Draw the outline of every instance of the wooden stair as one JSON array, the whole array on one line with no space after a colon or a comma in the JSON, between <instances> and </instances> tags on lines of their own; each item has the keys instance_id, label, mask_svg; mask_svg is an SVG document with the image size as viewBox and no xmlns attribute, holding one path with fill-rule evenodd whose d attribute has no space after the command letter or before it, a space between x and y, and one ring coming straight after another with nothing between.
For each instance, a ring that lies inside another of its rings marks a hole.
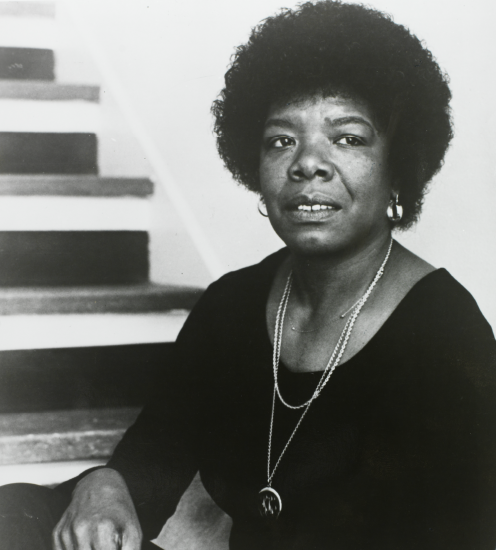
<instances>
[{"instance_id":1,"label":"wooden stair","mask_svg":"<svg viewBox=\"0 0 496 550\"><path fill-rule=\"evenodd\" d=\"M139 412L139 408L116 408L114 409L86 409L65 411L63 415L58 412L47 412L4 414L0 415L0 465L18 464L89 459L103 459L109 456L129 425L133 423Z\"/></svg>"},{"instance_id":2,"label":"wooden stair","mask_svg":"<svg viewBox=\"0 0 496 550\"><path fill-rule=\"evenodd\" d=\"M116 178L82 175L38 175L0 174L0 195L13 196L68 196L83 197L87 196L98 197L110 197L129 196L143 198L153 194L153 183L147 178Z\"/></svg>"},{"instance_id":3,"label":"wooden stair","mask_svg":"<svg viewBox=\"0 0 496 550\"><path fill-rule=\"evenodd\" d=\"M60 84L49 81L48 82L35 80L2 80L0 83L0 99L15 99L53 101L88 101L98 103L100 96L100 90L98 86L88 85Z\"/></svg>"},{"instance_id":4,"label":"wooden stair","mask_svg":"<svg viewBox=\"0 0 496 550\"><path fill-rule=\"evenodd\" d=\"M0 78L5 79L54 80L54 68L55 62L53 50L32 48L6 47L0 47Z\"/></svg>"},{"instance_id":5,"label":"wooden stair","mask_svg":"<svg viewBox=\"0 0 496 550\"><path fill-rule=\"evenodd\" d=\"M201 290L173 285L161 285L150 283L141 284L107 286L19 287L0 287L0 315L28 315L108 313L145 313L190 310L200 296Z\"/></svg>"},{"instance_id":6,"label":"wooden stair","mask_svg":"<svg viewBox=\"0 0 496 550\"><path fill-rule=\"evenodd\" d=\"M0 176L0 483L27 481L54 484L106 459L154 387L156 378L167 365L178 330L201 293L201 289L169 284L156 284L150 281L149 230L149 206L153 198L154 186L148 175L120 177L99 174L99 115L100 87L94 84L57 82L57 52L47 47L21 47L17 43L0 45L0 116ZM56 16L53 2L0 2L0 24L2 17L45 21Z\"/></svg>"}]
</instances>

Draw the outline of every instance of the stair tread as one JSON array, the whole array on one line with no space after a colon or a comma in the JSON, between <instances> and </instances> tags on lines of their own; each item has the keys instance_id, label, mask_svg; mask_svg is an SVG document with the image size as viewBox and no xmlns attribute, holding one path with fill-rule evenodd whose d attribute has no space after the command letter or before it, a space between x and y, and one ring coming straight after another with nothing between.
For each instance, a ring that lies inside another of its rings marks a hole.
<instances>
[{"instance_id":1,"label":"stair tread","mask_svg":"<svg viewBox=\"0 0 496 550\"><path fill-rule=\"evenodd\" d=\"M151 283L130 285L75 286L67 287L0 287L0 315L41 314L96 313L121 313L162 312L174 310L190 310L196 302L201 294L202 290L198 288L175 285L163 285Z\"/></svg>"},{"instance_id":2,"label":"stair tread","mask_svg":"<svg viewBox=\"0 0 496 550\"><path fill-rule=\"evenodd\" d=\"M0 98L5 99L26 99L50 101L64 101L79 100L93 102L98 102L100 94L100 87L95 85L71 84L60 84L55 82L34 80L0 80Z\"/></svg>"},{"instance_id":3,"label":"stair tread","mask_svg":"<svg viewBox=\"0 0 496 550\"><path fill-rule=\"evenodd\" d=\"M97 154L97 136L93 133L83 132L8 132L0 131L0 150L2 154L0 165L0 173L5 174L79 174L98 175Z\"/></svg>"},{"instance_id":4,"label":"stair tread","mask_svg":"<svg viewBox=\"0 0 496 550\"><path fill-rule=\"evenodd\" d=\"M153 184L148 178L112 177L101 177L93 175L12 175L0 175L0 195L14 196L18 195L77 196L99 196L103 197L130 196L143 197L153 194Z\"/></svg>"},{"instance_id":5,"label":"stair tread","mask_svg":"<svg viewBox=\"0 0 496 550\"><path fill-rule=\"evenodd\" d=\"M139 413L139 408L129 407L117 408L68 410L30 413L0 414L0 464L28 463L108 457L126 429L133 423Z\"/></svg>"},{"instance_id":6,"label":"stair tread","mask_svg":"<svg viewBox=\"0 0 496 550\"><path fill-rule=\"evenodd\" d=\"M54 434L81 432L103 431L127 428L136 417L140 409L136 407L118 407L116 408L84 409L78 409L23 413L8 413L0 414L0 438L16 436Z\"/></svg>"},{"instance_id":7,"label":"stair tread","mask_svg":"<svg viewBox=\"0 0 496 550\"><path fill-rule=\"evenodd\" d=\"M7 80L30 80L55 81L55 61L53 49L16 47L0 46L0 78Z\"/></svg>"},{"instance_id":8,"label":"stair tread","mask_svg":"<svg viewBox=\"0 0 496 550\"><path fill-rule=\"evenodd\" d=\"M128 285L146 283L149 279L149 257L148 253L149 235L147 231L139 230L10 230L0 232L0 287L64 286L68 287L79 286Z\"/></svg>"},{"instance_id":9,"label":"stair tread","mask_svg":"<svg viewBox=\"0 0 496 550\"><path fill-rule=\"evenodd\" d=\"M55 2L25 1L21 1L6 1L0 2L0 16L38 17L43 17L54 18L56 10L55 7Z\"/></svg>"}]
</instances>

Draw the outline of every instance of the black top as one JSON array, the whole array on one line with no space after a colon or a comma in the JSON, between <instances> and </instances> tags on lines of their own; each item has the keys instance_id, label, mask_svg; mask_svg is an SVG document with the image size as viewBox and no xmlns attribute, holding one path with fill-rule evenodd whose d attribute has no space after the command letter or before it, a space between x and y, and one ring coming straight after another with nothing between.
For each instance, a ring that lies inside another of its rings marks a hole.
<instances>
[{"instance_id":1,"label":"black top","mask_svg":"<svg viewBox=\"0 0 496 550\"><path fill-rule=\"evenodd\" d=\"M156 398L142 413L120 442L108 466L119 471L127 481L146 536L155 537L199 468L204 485L217 504L233 519L230 549L435 550L494 550L496 546L496 355L493 333L470 294L442 268L419 280L372 339L353 358L338 367L319 398L312 405L281 462L272 484L283 499L283 510L276 524L266 525L258 515L258 493L267 483L267 450L273 386L271 346L266 327L266 304L273 277L288 250L282 250L254 266L229 274L210 286L190 315L177 339L175 363L166 366ZM291 403L309 399L322 373L292 373L283 366L280 370L281 391ZM274 414L273 465L301 414L278 404Z\"/></svg>"}]
</instances>

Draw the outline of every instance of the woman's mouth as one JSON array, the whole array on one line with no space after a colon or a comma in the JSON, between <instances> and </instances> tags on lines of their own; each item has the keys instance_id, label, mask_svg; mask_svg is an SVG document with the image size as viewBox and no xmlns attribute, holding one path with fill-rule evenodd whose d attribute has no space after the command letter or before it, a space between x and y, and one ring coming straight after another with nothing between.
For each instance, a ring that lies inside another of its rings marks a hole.
<instances>
[{"instance_id":1,"label":"woman's mouth","mask_svg":"<svg viewBox=\"0 0 496 550\"><path fill-rule=\"evenodd\" d=\"M297 222L322 222L327 220L336 215L341 209L341 206L319 203L312 203L310 204L299 204L289 210L290 215L293 220Z\"/></svg>"},{"instance_id":2,"label":"woman's mouth","mask_svg":"<svg viewBox=\"0 0 496 550\"><path fill-rule=\"evenodd\" d=\"M323 210L336 210L338 209L334 207L329 205L323 204L314 204L310 205L302 204L297 207L298 212L299 211L312 212L317 212Z\"/></svg>"}]
</instances>

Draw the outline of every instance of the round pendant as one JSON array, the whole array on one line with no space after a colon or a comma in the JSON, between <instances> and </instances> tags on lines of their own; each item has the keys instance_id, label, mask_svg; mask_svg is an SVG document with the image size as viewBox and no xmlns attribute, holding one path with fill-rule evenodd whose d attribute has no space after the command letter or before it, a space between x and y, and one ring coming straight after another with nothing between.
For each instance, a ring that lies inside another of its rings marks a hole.
<instances>
[{"instance_id":1,"label":"round pendant","mask_svg":"<svg viewBox=\"0 0 496 550\"><path fill-rule=\"evenodd\" d=\"M264 487L259 493L259 511L261 515L264 519L275 520L277 519L282 509L282 501L280 496L277 491L270 487Z\"/></svg>"}]
</instances>

